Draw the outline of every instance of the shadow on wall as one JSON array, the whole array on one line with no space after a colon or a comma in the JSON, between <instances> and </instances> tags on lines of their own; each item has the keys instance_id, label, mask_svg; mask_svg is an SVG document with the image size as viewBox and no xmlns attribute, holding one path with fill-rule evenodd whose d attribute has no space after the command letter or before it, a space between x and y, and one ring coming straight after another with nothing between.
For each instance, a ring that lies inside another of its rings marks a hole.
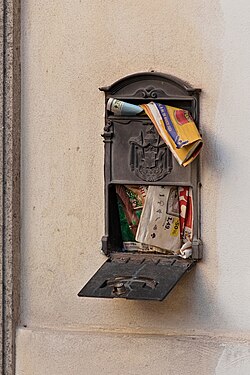
<instances>
[{"instance_id":1,"label":"shadow on wall","mask_svg":"<svg viewBox=\"0 0 250 375\"><path fill-rule=\"evenodd\" d=\"M163 333L169 328L169 324L177 330L182 327L183 331L189 331L195 327L198 329L202 326L204 330L210 328L219 329L223 320L223 313L216 300L216 295L210 285L203 280L203 271L198 264L190 273L186 274L183 278L170 293L163 302L147 301L115 301L122 304L123 317L131 315L132 310L133 316L137 315L143 317L142 326L147 322L147 329L155 329L158 331L162 329ZM164 321L167 322L164 329ZM210 322L213 322L212 327Z\"/></svg>"},{"instance_id":2,"label":"shadow on wall","mask_svg":"<svg viewBox=\"0 0 250 375\"><path fill-rule=\"evenodd\" d=\"M217 129L216 120L217 104L220 93L220 83L223 67L223 55L221 49L223 34L223 17L218 1L211 1L202 4L201 17L205 20L201 30L197 28L189 14L178 12L178 25L185 25L186 30L185 41L189 46L189 55L183 54L183 61L177 64L177 69L175 69L174 61L167 59L165 66L165 72L170 73L182 79L187 79L189 83L202 88L201 101L201 129L205 145L203 150L202 167L202 181L203 185L202 200L202 237L204 244L204 258L190 273L183 278L162 303L153 302L135 301L117 302L123 304L122 310L128 319L132 309L134 314L144 317L144 321L151 322L153 327L162 324L166 321L174 323L178 330L178 324L190 326L204 327L202 329L220 328L223 316L216 294L218 278L217 263L217 248L216 239L217 235L216 218L217 193L225 166L223 160L229 165L232 155L223 143L218 143L216 136ZM200 5L200 1L193 1L190 5L196 15ZM180 45L172 45L178 57L184 41L180 40ZM190 73L190 67L195 66L194 59L197 63L197 70ZM157 56L155 61L161 61L161 57ZM184 30L177 30L182 36ZM170 56L174 55L172 50ZM213 25L211 29L210 21ZM175 35L175 40L179 39ZM157 47L153 51L156 53Z\"/></svg>"}]
</instances>

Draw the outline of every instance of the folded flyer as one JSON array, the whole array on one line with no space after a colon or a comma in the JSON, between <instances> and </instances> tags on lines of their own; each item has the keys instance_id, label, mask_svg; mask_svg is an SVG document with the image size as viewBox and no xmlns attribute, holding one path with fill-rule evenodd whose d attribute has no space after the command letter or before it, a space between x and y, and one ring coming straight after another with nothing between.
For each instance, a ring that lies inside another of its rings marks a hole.
<instances>
[{"instance_id":1,"label":"folded flyer","mask_svg":"<svg viewBox=\"0 0 250 375\"><path fill-rule=\"evenodd\" d=\"M153 123L157 131L164 141L169 147L179 164L185 167L193 161L200 152L203 142L198 130L189 112L185 110L154 102L140 105Z\"/></svg>"}]
</instances>

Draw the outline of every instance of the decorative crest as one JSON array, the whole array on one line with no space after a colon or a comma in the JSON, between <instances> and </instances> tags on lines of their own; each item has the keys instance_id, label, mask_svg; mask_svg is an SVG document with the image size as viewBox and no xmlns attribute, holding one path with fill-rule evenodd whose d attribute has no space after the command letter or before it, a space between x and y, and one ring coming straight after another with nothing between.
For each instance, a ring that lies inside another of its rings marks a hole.
<instances>
[{"instance_id":1,"label":"decorative crest","mask_svg":"<svg viewBox=\"0 0 250 375\"><path fill-rule=\"evenodd\" d=\"M172 156L167 146L161 138L156 132L155 127L151 124L147 126L145 130L141 130L140 134L136 137L132 137L129 141L130 147L130 167L133 172L140 178L145 181L150 182L154 182L160 180L172 171Z\"/></svg>"}]
</instances>

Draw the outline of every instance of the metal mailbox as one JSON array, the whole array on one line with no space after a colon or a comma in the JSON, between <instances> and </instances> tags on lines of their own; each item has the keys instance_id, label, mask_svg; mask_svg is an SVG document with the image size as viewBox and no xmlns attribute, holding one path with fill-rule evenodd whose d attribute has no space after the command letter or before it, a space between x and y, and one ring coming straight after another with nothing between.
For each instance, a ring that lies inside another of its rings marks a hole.
<instances>
[{"instance_id":1,"label":"metal mailbox","mask_svg":"<svg viewBox=\"0 0 250 375\"><path fill-rule=\"evenodd\" d=\"M104 132L103 135L105 147L104 173L105 177L105 233L102 239L102 249L108 259L82 289L78 295L82 297L98 297L155 300L163 300L184 274L191 269L202 256L202 244L200 236L200 168L199 156L187 167L180 166L173 157L167 146L160 137L151 121L146 115L132 116L115 116L106 109ZM152 253L124 252L117 202L116 185L142 185L192 186L194 215L193 227L192 256L188 259L182 259L177 256ZM200 89L195 89L185 82L172 76L152 71L153 72L138 73L127 76L117 81L110 86L100 88L105 94L105 104L111 97L136 105L154 101L187 110L190 112L199 129L199 99Z\"/></svg>"}]
</instances>

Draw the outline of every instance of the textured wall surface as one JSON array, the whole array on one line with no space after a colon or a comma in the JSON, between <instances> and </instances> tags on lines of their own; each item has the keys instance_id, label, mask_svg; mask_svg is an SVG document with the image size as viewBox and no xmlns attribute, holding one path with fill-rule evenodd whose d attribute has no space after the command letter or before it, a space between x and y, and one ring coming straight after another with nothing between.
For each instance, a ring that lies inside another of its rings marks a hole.
<instances>
[{"instance_id":1,"label":"textured wall surface","mask_svg":"<svg viewBox=\"0 0 250 375\"><path fill-rule=\"evenodd\" d=\"M22 77L23 81L22 132L22 236L21 324L18 333L17 360L19 375L67 374L67 362L85 364L89 372L73 366L70 374L95 374L97 355L103 374L117 374L123 360L135 364L136 370L125 364L121 373L136 374L165 373L172 374L180 355L190 359L187 337L183 348L179 341L178 336L221 337L213 342L209 339L202 352L203 360L195 363L204 374L231 374L225 365L235 353L235 361L242 364L240 375L250 374L250 357L247 342L237 343L237 337L247 341L250 337L250 311L249 284L250 280L249 233L249 202L246 194L250 187L250 173L248 168L250 131L248 120L250 113L248 91L250 80L249 51L249 1L215 0L169 0L107 1L67 0L29 0L22 3L23 38L22 43ZM187 275L163 303L114 300L80 299L76 294L106 258L100 252L100 239L103 233L103 144L100 136L103 127L104 97L97 87L109 84L127 74L151 69L172 74L203 90L201 100L201 123L205 146L202 159L202 238L204 242L204 259L193 272ZM139 366L144 350L154 372ZM192 374L194 365L188 360L185 373L181 363L177 374ZM163 355L168 361L168 372L157 362ZM197 362L195 351L200 347L190 339L190 349ZM117 365L105 367L106 360L114 361L119 351ZM106 349L102 354L97 354L96 345ZM140 359L133 356L138 345ZM167 337L175 334L169 345ZM231 336L235 344L227 344ZM121 336L112 336L112 330Z\"/></svg>"}]
</instances>

